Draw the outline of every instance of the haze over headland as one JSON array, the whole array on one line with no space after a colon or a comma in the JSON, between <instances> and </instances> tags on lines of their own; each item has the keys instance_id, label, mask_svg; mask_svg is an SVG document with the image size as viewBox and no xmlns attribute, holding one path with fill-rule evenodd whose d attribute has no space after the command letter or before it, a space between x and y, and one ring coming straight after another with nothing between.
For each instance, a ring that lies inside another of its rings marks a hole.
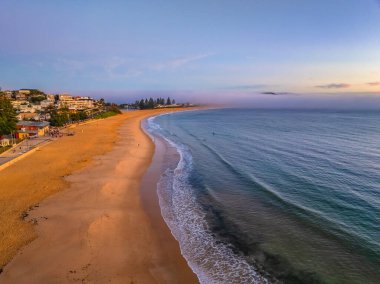
<instances>
[{"instance_id":1,"label":"haze over headland","mask_svg":"<svg viewBox=\"0 0 380 284\"><path fill-rule=\"evenodd\" d=\"M53 1L5 1L1 3L0 32L1 36L0 55L0 86L4 89L37 88L52 92L69 92L75 95L91 95L122 103L147 96L170 95L180 101L227 104L238 106L309 108L380 108L380 6L377 0L317 1L169 1L111 1ZM277 94L262 94L270 91Z\"/></svg>"}]
</instances>

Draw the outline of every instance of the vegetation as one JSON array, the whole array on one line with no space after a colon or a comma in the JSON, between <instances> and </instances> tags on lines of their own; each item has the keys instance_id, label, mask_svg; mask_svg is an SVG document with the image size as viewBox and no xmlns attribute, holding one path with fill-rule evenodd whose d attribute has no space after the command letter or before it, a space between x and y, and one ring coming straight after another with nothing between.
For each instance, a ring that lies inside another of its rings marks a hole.
<instances>
[{"instance_id":1,"label":"vegetation","mask_svg":"<svg viewBox=\"0 0 380 284\"><path fill-rule=\"evenodd\" d=\"M116 104L108 104L106 107L106 111L108 112L112 112L116 114L121 114L121 112L119 108Z\"/></svg>"},{"instance_id":2,"label":"vegetation","mask_svg":"<svg viewBox=\"0 0 380 284\"><path fill-rule=\"evenodd\" d=\"M9 146L1 147L0 148L0 154L3 153L12 148L12 147L10 144Z\"/></svg>"},{"instance_id":3,"label":"vegetation","mask_svg":"<svg viewBox=\"0 0 380 284\"><path fill-rule=\"evenodd\" d=\"M68 108L58 109L54 105L49 106L45 109L44 113L50 114L50 125L60 127L70 123L81 121L92 118L103 118L122 113L116 104L106 103L104 99L102 98L96 103L95 108L86 110L69 110ZM2 92L0 87L0 136L3 135L9 134L16 129L17 118L16 117L16 112L13 107L5 92ZM26 96L29 101L22 102L22 105L38 104L47 98L47 95L43 92L37 89L23 89L31 92ZM14 100L18 91L12 91L11 96ZM59 101L59 94L54 96L55 101Z\"/></svg>"},{"instance_id":4,"label":"vegetation","mask_svg":"<svg viewBox=\"0 0 380 284\"><path fill-rule=\"evenodd\" d=\"M106 106L106 110L107 111L96 114L93 118L96 119L100 119L105 118L116 115L121 114L121 112L117 105L113 104L109 104Z\"/></svg>"},{"instance_id":5,"label":"vegetation","mask_svg":"<svg viewBox=\"0 0 380 284\"><path fill-rule=\"evenodd\" d=\"M9 134L16 129L17 118L16 117L16 113L9 99L7 99L4 95L0 95L0 135L4 135Z\"/></svg>"},{"instance_id":6,"label":"vegetation","mask_svg":"<svg viewBox=\"0 0 380 284\"><path fill-rule=\"evenodd\" d=\"M55 110L49 114L51 115L50 122L51 126L55 126L59 127L63 126L69 122L70 120L70 116L68 112L69 111L63 110L65 111L59 111Z\"/></svg>"},{"instance_id":7,"label":"vegetation","mask_svg":"<svg viewBox=\"0 0 380 284\"><path fill-rule=\"evenodd\" d=\"M57 110L51 107L49 112L51 117L50 119L50 123L52 126L61 127L67 124L86 120L87 119L93 118L95 119L104 118L119 114L121 113L120 109L114 104L106 104L104 111L95 114L91 111L82 110L80 111L71 111L68 109L63 109Z\"/></svg>"},{"instance_id":8,"label":"vegetation","mask_svg":"<svg viewBox=\"0 0 380 284\"><path fill-rule=\"evenodd\" d=\"M50 121L50 125L60 127L70 123L86 120L86 119L90 118L90 117L86 111L71 111L71 112L67 109L64 109L60 110L54 110L50 112L50 117L51 115Z\"/></svg>"},{"instance_id":9,"label":"vegetation","mask_svg":"<svg viewBox=\"0 0 380 284\"><path fill-rule=\"evenodd\" d=\"M117 113L110 111L105 111L107 112L102 112L98 114L97 114L92 118L97 119L101 119L109 117L116 115L117 115Z\"/></svg>"},{"instance_id":10,"label":"vegetation","mask_svg":"<svg viewBox=\"0 0 380 284\"><path fill-rule=\"evenodd\" d=\"M132 103L132 107L140 109L151 109L164 106L170 106L175 104L175 100L173 100L169 96L166 100L163 98L159 98L155 99L151 98L148 99L146 98L139 101L137 100L133 105Z\"/></svg>"},{"instance_id":11,"label":"vegetation","mask_svg":"<svg viewBox=\"0 0 380 284\"><path fill-rule=\"evenodd\" d=\"M46 94L43 92L37 89L28 89L30 92L30 96L37 96L46 97Z\"/></svg>"},{"instance_id":12,"label":"vegetation","mask_svg":"<svg viewBox=\"0 0 380 284\"><path fill-rule=\"evenodd\" d=\"M29 101L34 104L39 103L47 98L44 96L33 96L29 98Z\"/></svg>"}]
</instances>

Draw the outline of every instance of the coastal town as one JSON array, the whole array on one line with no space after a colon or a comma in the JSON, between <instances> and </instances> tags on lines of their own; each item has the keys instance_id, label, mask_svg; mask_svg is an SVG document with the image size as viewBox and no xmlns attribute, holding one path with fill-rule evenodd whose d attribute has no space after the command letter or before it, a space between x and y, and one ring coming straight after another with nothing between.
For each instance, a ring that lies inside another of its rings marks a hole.
<instances>
[{"instance_id":1,"label":"coastal town","mask_svg":"<svg viewBox=\"0 0 380 284\"><path fill-rule=\"evenodd\" d=\"M130 195L138 192L142 175L150 163L149 155L153 154L154 146L151 140L143 131L141 127L142 121L153 116L179 111L194 105L188 104L179 104L171 98L144 98L133 102L118 105L95 99L61 94L56 95L42 94L37 90L21 90L0 93L0 135L5 147L0 147L0 190L1 196L0 233L3 237L0 241L0 283L50 283L37 277L31 282L27 280L9 280L9 269L17 258L18 251L32 243L38 246L38 241L44 239L36 230L53 221L51 213L36 216L39 209L44 207L44 199L50 196L59 196L59 193L79 192L83 189L90 191L83 196L86 201L95 201L91 204L81 205L77 208L92 208L97 212L108 214L108 210L117 203L124 202L124 194L131 201L136 200ZM134 210L133 223L142 228L148 228L143 235L135 234L138 230L127 230L130 235L113 241L112 255L120 254L125 239L135 242L150 244L150 238L156 234L156 230L151 229L145 214L137 205L132 203L125 206ZM174 275L172 283L187 283L179 279L192 279L191 283L195 283L196 277L188 267L183 259L178 263L178 245L168 230L160 231L166 247L169 247L170 265L183 272L179 275ZM69 221L76 229L64 225L64 241L58 241L62 246L72 242L66 236L77 238L77 224L80 223L80 231L86 232L93 222L91 218L87 221L77 219ZM66 190L71 183L70 179L75 177L75 173L86 171L99 164L100 168L83 179L94 182L88 186ZM87 276L81 274L83 265L70 264L68 270L57 263L58 271L65 271L70 279L78 279L85 284ZM101 184L107 180L118 180L117 185L112 185L112 193L97 191L106 188ZM161 263L169 255L158 242L155 251L165 251L165 254L159 255L156 263ZM101 234L96 233L91 240L91 244L100 244L98 240ZM146 247L147 254L138 255L149 261L151 248ZM70 206L83 201L82 197L65 203ZM133 263L136 258L133 251L128 251L127 256ZM80 241L79 249L87 249L86 242ZM125 220L117 218L114 224L125 224ZM41 259L49 259L39 248ZM119 262L119 270L130 263ZM33 265L28 266L29 270L38 271ZM68 207L64 212L76 212ZM98 263L102 267L107 267L107 263ZM101 246L90 246L97 251ZM78 254L84 256L89 254L83 251ZM98 266L96 262L91 261L91 266ZM27 256L27 251L23 249L23 256ZM159 216L159 212L154 212L154 216ZM58 220L58 224L63 224L63 220ZM50 280L55 276L45 276ZM53 244L54 249L61 246ZM32 271L24 275L33 275ZM165 221L160 220L162 227ZM124 214L116 214L123 218ZM124 231L124 225L119 228ZM57 209L63 207L53 206ZM83 259L77 258L81 263Z\"/></svg>"},{"instance_id":2,"label":"coastal town","mask_svg":"<svg viewBox=\"0 0 380 284\"><path fill-rule=\"evenodd\" d=\"M3 165L34 149L39 145L46 143L52 139L61 137L64 135L74 135L76 132L69 130L71 125L93 119L99 118L103 118L120 113L119 107L114 104L107 103L102 99L96 100L87 96L73 96L67 93L59 94L47 94L37 89L21 89L17 90L10 90L0 91L0 165Z\"/></svg>"},{"instance_id":3,"label":"coastal town","mask_svg":"<svg viewBox=\"0 0 380 284\"><path fill-rule=\"evenodd\" d=\"M73 125L94 119L104 118L121 113L121 109L132 110L152 109L180 107L189 107L194 106L191 104L177 104L174 99L168 98L147 98L135 101L134 103L117 105L112 103L107 103L102 98L97 100L87 96L73 96L67 93L57 94L48 94L36 89L0 90L0 165L5 163L27 152L41 144L64 135L72 136L76 133L71 129Z\"/></svg>"}]
</instances>

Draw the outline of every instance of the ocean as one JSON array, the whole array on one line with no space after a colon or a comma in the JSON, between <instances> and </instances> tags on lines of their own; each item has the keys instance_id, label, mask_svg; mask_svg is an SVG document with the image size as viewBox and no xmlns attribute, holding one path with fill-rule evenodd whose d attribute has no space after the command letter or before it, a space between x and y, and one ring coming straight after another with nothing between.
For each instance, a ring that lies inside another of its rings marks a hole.
<instances>
[{"instance_id":1,"label":"ocean","mask_svg":"<svg viewBox=\"0 0 380 284\"><path fill-rule=\"evenodd\" d=\"M173 159L173 154L167 157L165 173L161 176L157 189L162 214L172 233L179 243L183 255L202 283L380 283L380 111L286 110L215 109L166 114L148 119L147 130L153 136L164 140L179 153L179 158Z\"/></svg>"}]
</instances>

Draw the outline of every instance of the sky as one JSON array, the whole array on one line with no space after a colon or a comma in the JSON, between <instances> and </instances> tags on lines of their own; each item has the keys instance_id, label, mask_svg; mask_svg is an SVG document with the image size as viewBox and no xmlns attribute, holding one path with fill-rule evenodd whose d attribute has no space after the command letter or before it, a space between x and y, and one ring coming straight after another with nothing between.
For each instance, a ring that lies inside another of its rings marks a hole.
<instances>
[{"instance_id":1,"label":"sky","mask_svg":"<svg viewBox=\"0 0 380 284\"><path fill-rule=\"evenodd\" d=\"M281 92L273 98L263 100L267 102L277 101L280 105L293 100L301 95L315 102L317 97L329 101L343 100L347 97L371 102L380 96L380 0L203 0L181 1L141 0L137 1L33 0L0 0L0 86L4 89L35 88L54 93L68 92L77 95L100 96L121 102L131 100L141 96L171 95L180 100L218 100L229 102L264 96L261 92Z\"/></svg>"}]
</instances>

